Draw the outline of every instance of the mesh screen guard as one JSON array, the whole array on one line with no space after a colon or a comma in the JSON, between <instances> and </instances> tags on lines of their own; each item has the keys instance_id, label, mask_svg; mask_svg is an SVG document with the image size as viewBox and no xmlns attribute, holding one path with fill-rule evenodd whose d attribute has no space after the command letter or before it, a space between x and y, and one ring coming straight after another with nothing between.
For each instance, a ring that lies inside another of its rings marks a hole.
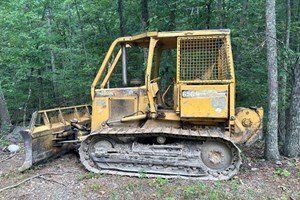
<instances>
[{"instance_id":1,"label":"mesh screen guard","mask_svg":"<svg viewBox=\"0 0 300 200\"><path fill-rule=\"evenodd\" d=\"M177 58L177 64L178 70L177 70L179 81L190 82L188 81L198 82L210 80L231 80L230 63L229 65L230 60L228 56L230 52L230 48L228 48L226 36L221 36L206 36L184 37L178 37Z\"/></svg>"}]
</instances>

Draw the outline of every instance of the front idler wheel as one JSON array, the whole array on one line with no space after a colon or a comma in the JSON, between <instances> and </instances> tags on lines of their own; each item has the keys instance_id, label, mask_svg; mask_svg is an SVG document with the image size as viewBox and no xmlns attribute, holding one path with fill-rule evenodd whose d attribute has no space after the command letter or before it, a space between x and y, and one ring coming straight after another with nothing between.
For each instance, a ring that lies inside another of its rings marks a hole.
<instances>
[{"instance_id":1,"label":"front idler wheel","mask_svg":"<svg viewBox=\"0 0 300 200\"><path fill-rule=\"evenodd\" d=\"M231 165L233 157L231 149L225 144L221 142L217 141L206 141L203 145L201 149L201 155L202 161L206 167L210 170L218 171L222 171L226 169Z\"/></svg>"}]
</instances>

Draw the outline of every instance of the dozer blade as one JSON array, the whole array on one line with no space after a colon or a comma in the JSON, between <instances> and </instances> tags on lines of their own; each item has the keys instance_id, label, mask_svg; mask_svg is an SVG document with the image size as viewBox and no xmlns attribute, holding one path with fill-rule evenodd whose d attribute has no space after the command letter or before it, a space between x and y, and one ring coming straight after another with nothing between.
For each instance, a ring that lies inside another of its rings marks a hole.
<instances>
[{"instance_id":1,"label":"dozer blade","mask_svg":"<svg viewBox=\"0 0 300 200\"><path fill-rule=\"evenodd\" d=\"M46 160L51 157L59 156L71 150L75 147L73 144L66 144L55 146L57 142L53 139L53 131L49 130L49 131L43 133L39 133L40 135L41 136L36 136L38 135L32 133L28 128L27 130L21 131L20 134L22 135L24 142L25 151L26 155L25 156L25 160L23 164L19 169L19 171L24 171L30 168L34 163L38 163L40 161Z\"/></svg>"},{"instance_id":2,"label":"dozer blade","mask_svg":"<svg viewBox=\"0 0 300 200\"><path fill-rule=\"evenodd\" d=\"M74 119L81 125L89 127L90 125L90 114L88 105L83 105L81 106L67 107L63 108L59 108L48 110L44 110L33 113L30 124L28 129L21 131L20 132L24 140L25 154L26 152L24 164L19 168L19 171L23 171L29 169L33 164L41 161L45 161L51 157L55 157L63 154L75 148L78 141L76 140L79 132L77 129L72 126L70 121Z\"/></svg>"},{"instance_id":3,"label":"dozer blade","mask_svg":"<svg viewBox=\"0 0 300 200\"><path fill-rule=\"evenodd\" d=\"M20 133L23 139L24 143L25 151L26 155L25 156L25 160L23 164L19 169L19 171L23 171L30 168L31 167L33 162L32 153L32 138L29 130L23 130L25 131L20 131Z\"/></svg>"}]
</instances>

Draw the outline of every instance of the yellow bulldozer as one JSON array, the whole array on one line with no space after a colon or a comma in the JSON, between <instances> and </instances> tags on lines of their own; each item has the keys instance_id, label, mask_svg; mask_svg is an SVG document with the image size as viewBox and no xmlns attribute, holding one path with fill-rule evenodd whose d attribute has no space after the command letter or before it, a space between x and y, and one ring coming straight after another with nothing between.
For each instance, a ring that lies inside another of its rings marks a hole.
<instances>
[{"instance_id":1,"label":"yellow bulldozer","mask_svg":"<svg viewBox=\"0 0 300 200\"><path fill-rule=\"evenodd\" d=\"M118 38L111 45L91 86L91 93L92 105L84 105L37 111L33 115L28 129L21 132L24 140L26 152L25 162L19 170L23 171L29 168L35 163L46 160L50 157L59 155L72 149L77 149L79 153L81 162L87 170L97 173L137 176L156 177L173 178L178 177L205 180L223 180L228 179L238 173L241 162L240 151L236 144L242 144L251 145L262 136L263 109L258 107L244 108L235 108L235 78L229 30L197 30L193 31L157 32L148 32L138 35ZM135 77L128 84L127 77L127 60L130 50L135 48L140 49L138 53L143 54L145 62L141 67L143 72L142 77ZM168 87L162 87L161 66L167 63L172 65L174 76ZM122 78L122 86L109 87L111 78L118 69ZM163 59L162 55L168 51L174 52L167 59Z\"/></svg>"}]
</instances>

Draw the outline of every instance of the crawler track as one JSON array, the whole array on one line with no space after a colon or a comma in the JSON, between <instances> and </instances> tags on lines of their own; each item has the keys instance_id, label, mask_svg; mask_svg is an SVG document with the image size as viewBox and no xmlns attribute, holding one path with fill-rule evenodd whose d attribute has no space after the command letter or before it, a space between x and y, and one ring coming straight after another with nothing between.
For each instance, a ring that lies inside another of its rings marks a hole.
<instances>
[{"instance_id":1,"label":"crawler track","mask_svg":"<svg viewBox=\"0 0 300 200\"><path fill-rule=\"evenodd\" d=\"M221 129L207 129L194 131L189 130L166 128L107 128L94 132L83 141L79 150L80 159L87 170L97 173L126 175L131 176L137 176L173 178L185 178L205 180L226 180L237 174L241 161L239 150L229 139L224 136ZM155 144L154 139L158 136L162 136L167 138L166 144Z\"/></svg>"}]
</instances>

